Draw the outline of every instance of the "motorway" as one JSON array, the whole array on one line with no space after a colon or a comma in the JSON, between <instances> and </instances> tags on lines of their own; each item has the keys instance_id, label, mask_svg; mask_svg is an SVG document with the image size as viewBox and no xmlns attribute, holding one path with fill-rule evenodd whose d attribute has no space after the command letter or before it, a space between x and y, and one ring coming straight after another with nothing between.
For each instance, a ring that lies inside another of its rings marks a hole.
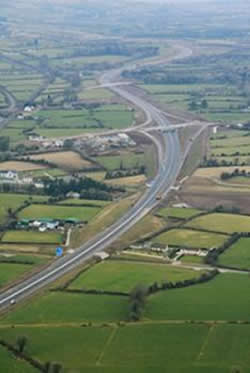
<instances>
[{"instance_id":1,"label":"motorway","mask_svg":"<svg viewBox=\"0 0 250 373\"><path fill-rule=\"evenodd\" d=\"M18 109L17 110L16 100L14 96L3 86L0 85L0 91L5 97L8 104L8 106L7 108L2 110L1 112L2 114L7 113L10 115L7 118L3 117L0 116L0 129L4 128L9 122L11 120L15 118L15 115Z\"/></svg>"},{"instance_id":2,"label":"motorway","mask_svg":"<svg viewBox=\"0 0 250 373\"><path fill-rule=\"evenodd\" d=\"M171 131L169 132L161 130L161 137L159 140L159 130L156 136L152 133L146 135L151 137L158 150L159 167L157 175L139 201L120 219L110 227L85 244L80 247L72 254L67 254L63 257L54 261L51 265L16 285L1 293L0 298L0 308L4 309L9 306L11 301L19 302L72 270L91 257L97 252L103 250L131 228L140 220L150 212L159 202L159 196L166 196L176 181L177 177L185 158L182 154L177 131ZM160 128L167 128L170 124L163 113L150 103L130 92L124 87L114 85L111 90L144 111L146 117L146 121L141 127L142 132L144 126L154 122ZM107 83L112 83L119 74L118 70L105 74L101 81Z\"/></svg>"}]
</instances>

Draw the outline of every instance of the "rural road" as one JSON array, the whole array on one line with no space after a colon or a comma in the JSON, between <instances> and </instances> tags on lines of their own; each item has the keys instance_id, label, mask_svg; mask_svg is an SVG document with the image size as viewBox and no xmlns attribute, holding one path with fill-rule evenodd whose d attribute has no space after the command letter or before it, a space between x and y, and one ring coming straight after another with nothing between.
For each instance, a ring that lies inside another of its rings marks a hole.
<instances>
[{"instance_id":1,"label":"rural road","mask_svg":"<svg viewBox=\"0 0 250 373\"><path fill-rule=\"evenodd\" d=\"M97 252L103 250L132 227L152 210L159 202L159 196L166 196L174 185L189 149L182 155L181 148L177 131L172 131L168 132L161 130L157 132L157 136L153 139L158 150L159 165L158 174L152 182L150 187L136 204L120 219L110 227L85 244L80 247L72 254L68 254L52 263L47 268L3 292L0 295L0 308L4 308L8 307L13 299L18 302L25 298L69 272L91 257ZM110 89L145 112L147 123L154 123L161 128L167 128L170 124L163 113L150 103L130 92L128 92L124 86L121 87L113 85ZM117 69L104 75L102 80L106 83L112 83L117 77ZM181 57L184 53L180 53ZM159 133L161 138L159 140Z\"/></svg>"}]
</instances>

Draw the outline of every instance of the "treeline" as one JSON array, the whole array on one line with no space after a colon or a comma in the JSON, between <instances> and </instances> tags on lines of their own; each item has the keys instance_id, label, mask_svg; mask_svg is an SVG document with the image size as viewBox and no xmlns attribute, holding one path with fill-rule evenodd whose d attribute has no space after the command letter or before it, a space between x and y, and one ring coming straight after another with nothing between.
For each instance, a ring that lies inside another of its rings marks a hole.
<instances>
[{"instance_id":1,"label":"treeline","mask_svg":"<svg viewBox=\"0 0 250 373\"><path fill-rule=\"evenodd\" d=\"M116 187L107 185L101 182L85 177L87 178L73 179L67 182L61 179L57 179L53 180L48 179L44 180L44 193L48 195L53 197L62 196L66 196L70 192L75 192L80 194L81 198L107 200L112 200L112 192L123 192L126 190L121 187Z\"/></svg>"},{"instance_id":2,"label":"treeline","mask_svg":"<svg viewBox=\"0 0 250 373\"><path fill-rule=\"evenodd\" d=\"M201 163L200 167L221 167L240 166L245 166L248 164L244 161L240 162L238 158L236 158L232 161L233 160L228 161L224 159L221 160L221 161L215 158L209 158L211 159L206 159Z\"/></svg>"},{"instance_id":3,"label":"treeline","mask_svg":"<svg viewBox=\"0 0 250 373\"><path fill-rule=\"evenodd\" d=\"M143 175L145 172L145 166L142 166L138 168L128 169L122 169L110 170L106 172L105 179L108 180L117 178L128 177L132 176Z\"/></svg>"},{"instance_id":4,"label":"treeline","mask_svg":"<svg viewBox=\"0 0 250 373\"><path fill-rule=\"evenodd\" d=\"M72 52L67 55L58 58L72 57L93 56L113 55L126 56L153 56L158 55L159 47L153 46L145 46L147 45L140 46L133 43L123 43L113 40L115 41L105 41L101 43L95 42L90 42L81 47L76 48Z\"/></svg>"},{"instance_id":5,"label":"treeline","mask_svg":"<svg viewBox=\"0 0 250 373\"><path fill-rule=\"evenodd\" d=\"M8 136L0 136L0 150L1 152L5 152L9 150L10 141L10 137Z\"/></svg>"},{"instance_id":6,"label":"treeline","mask_svg":"<svg viewBox=\"0 0 250 373\"><path fill-rule=\"evenodd\" d=\"M147 68L138 69L134 71L127 71L129 70L123 72L123 77L129 79L134 79L142 81L145 84L160 84L181 85L188 84L188 85L201 83L204 84L237 84L240 78L237 75L236 77L231 75L230 72L215 72L217 71L209 72L198 73L187 71L189 72L175 71L169 71L162 69L157 69L150 67L145 67Z\"/></svg>"},{"instance_id":7,"label":"treeline","mask_svg":"<svg viewBox=\"0 0 250 373\"><path fill-rule=\"evenodd\" d=\"M250 177L250 172L248 172L245 170L239 170L238 168L236 169L232 172L231 173L227 172L223 172L220 176L221 180L227 180L232 178L241 176L242 177Z\"/></svg>"}]
</instances>

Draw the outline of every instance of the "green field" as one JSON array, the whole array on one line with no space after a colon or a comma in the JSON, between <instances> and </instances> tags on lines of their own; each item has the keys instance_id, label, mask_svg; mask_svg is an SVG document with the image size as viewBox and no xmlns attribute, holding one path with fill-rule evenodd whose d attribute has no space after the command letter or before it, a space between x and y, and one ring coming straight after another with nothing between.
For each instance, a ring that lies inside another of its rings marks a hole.
<instances>
[{"instance_id":1,"label":"green field","mask_svg":"<svg viewBox=\"0 0 250 373\"><path fill-rule=\"evenodd\" d=\"M10 208L13 210L15 210L22 205L26 201L30 200L31 197L33 201L40 202L44 202L48 200L48 197L44 196L32 196L21 194L4 193L0 193L0 222L2 222L7 218L8 214L8 209Z\"/></svg>"},{"instance_id":2,"label":"green field","mask_svg":"<svg viewBox=\"0 0 250 373\"><path fill-rule=\"evenodd\" d=\"M218 140L218 141L223 140L223 141L226 139L221 139L222 135L224 138L224 136L228 139L232 138L233 137L240 137L244 136L250 132L243 130L228 129L222 128L218 131L217 132L216 134L212 134L212 136L210 139L211 143L213 143L213 141Z\"/></svg>"},{"instance_id":3,"label":"green field","mask_svg":"<svg viewBox=\"0 0 250 373\"><path fill-rule=\"evenodd\" d=\"M188 263L197 264L204 264L204 258L199 256L198 256L184 255L186 256L182 256L180 260L182 263L186 263L190 264Z\"/></svg>"},{"instance_id":4,"label":"green field","mask_svg":"<svg viewBox=\"0 0 250 373\"><path fill-rule=\"evenodd\" d=\"M186 229L173 229L161 234L153 239L154 244L155 243L167 245L182 246L182 247L193 248L202 249L200 248L209 249L212 247L218 247L222 245L226 241L228 237L222 234L217 234L205 232Z\"/></svg>"},{"instance_id":5,"label":"green field","mask_svg":"<svg viewBox=\"0 0 250 373\"><path fill-rule=\"evenodd\" d=\"M80 128L84 126L98 125L95 119L91 118L86 108L81 110L45 110L37 112L37 116L44 119L43 127L53 128L54 127L67 127L65 128L72 127L78 127Z\"/></svg>"},{"instance_id":6,"label":"green field","mask_svg":"<svg viewBox=\"0 0 250 373\"><path fill-rule=\"evenodd\" d=\"M158 211L157 210L157 215L161 216L162 217L168 218L168 217L172 218L181 219L187 219L199 214L199 213L203 212L201 210L190 208L163 208Z\"/></svg>"},{"instance_id":7,"label":"green field","mask_svg":"<svg viewBox=\"0 0 250 373\"><path fill-rule=\"evenodd\" d=\"M218 263L224 266L227 266L242 269L240 268L246 269L250 269L250 239L248 238L240 238L236 243L226 250L223 254L219 256Z\"/></svg>"},{"instance_id":8,"label":"green field","mask_svg":"<svg viewBox=\"0 0 250 373\"><path fill-rule=\"evenodd\" d=\"M7 128L2 130L1 131L1 136L6 136L10 137L10 140L11 144L14 143L18 142L23 141L27 138L26 137L22 131L24 129L20 128L21 129L15 128Z\"/></svg>"},{"instance_id":9,"label":"green field","mask_svg":"<svg viewBox=\"0 0 250 373\"><path fill-rule=\"evenodd\" d=\"M250 164L250 155L246 156L239 155L237 156L224 156L210 157L214 159L215 159L221 164L223 164L223 162L226 162L226 164L237 165L249 166Z\"/></svg>"},{"instance_id":10,"label":"green field","mask_svg":"<svg viewBox=\"0 0 250 373\"><path fill-rule=\"evenodd\" d=\"M77 136L86 133L100 131L100 129L98 128L87 128L89 129L81 128L65 128L47 129L43 129L38 128L37 130L36 128L36 133L47 138L66 137Z\"/></svg>"},{"instance_id":11,"label":"green field","mask_svg":"<svg viewBox=\"0 0 250 373\"><path fill-rule=\"evenodd\" d=\"M1 346L0 349L0 355L1 369L3 373L36 373L37 371L36 369L32 367L27 363L21 360L17 360L13 355Z\"/></svg>"},{"instance_id":12,"label":"green field","mask_svg":"<svg viewBox=\"0 0 250 373\"><path fill-rule=\"evenodd\" d=\"M33 120L14 120L9 123L8 128L23 129L31 129L35 127L36 127L36 122Z\"/></svg>"},{"instance_id":13,"label":"green field","mask_svg":"<svg viewBox=\"0 0 250 373\"><path fill-rule=\"evenodd\" d=\"M211 150L211 154L214 156L218 156L222 155L227 156L235 156L235 154L241 155L245 156L250 155L250 146L249 144L245 146L239 146L235 145L235 146L224 147L212 148Z\"/></svg>"},{"instance_id":14,"label":"green field","mask_svg":"<svg viewBox=\"0 0 250 373\"><path fill-rule=\"evenodd\" d=\"M41 297L37 298L33 300L28 304L21 308L8 314L1 322L8 323L24 324L49 323L82 322L87 321L100 322L117 321L126 319L128 316L129 305L128 301L128 297L111 296L101 295L69 294L70 293L51 293Z\"/></svg>"},{"instance_id":15,"label":"green field","mask_svg":"<svg viewBox=\"0 0 250 373\"><path fill-rule=\"evenodd\" d=\"M97 215L100 210L100 207L82 207L78 206L74 207L69 206L65 207L66 206L50 205L30 205L30 206L21 211L19 215L19 219L38 219L43 218L60 219L65 220L63 219L74 218L85 221L89 221L90 220Z\"/></svg>"},{"instance_id":16,"label":"green field","mask_svg":"<svg viewBox=\"0 0 250 373\"><path fill-rule=\"evenodd\" d=\"M113 96L112 92L107 89L103 88L99 88L97 89L86 90L84 88L78 95L79 100L88 100L92 101L109 100L114 97Z\"/></svg>"},{"instance_id":17,"label":"green field","mask_svg":"<svg viewBox=\"0 0 250 373\"><path fill-rule=\"evenodd\" d=\"M49 168L47 169L30 171L26 171L25 174L32 177L36 178L40 179L38 178L48 177L49 174L51 176L54 177L66 176L67 172L58 168L53 168L49 169Z\"/></svg>"},{"instance_id":18,"label":"green field","mask_svg":"<svg viewBox=\"0 0 250 373\"><path fill-rule=\"evenodd\" d=\"M61 243L63 242L63 238L61 234L56 232L47 232L27 231L7 231L3 236L1 242L4 243L8 242L9 243L43 243L54 244Z\"/></svg>"},{"instance_id":19,"label":"green field","mask_svg":"<svg viewBox=\"0 0 250 373\"><path fill-rule=\"evenodd\" d=\"M10 263L1 263L0 261L0 287L2 287L9 283L10 283L15 280L22 275L32 269L31 265L20 264Z\"/></svg>"},{"instance_id":20,"label":"green field","mask_svg":"<svg viewBox=\"0 0 250 373\"><path fill-rule=\"evenodd\" d=\"M30 262L31 264L29 265L37 265L44 264L48 259L48 257L47 256L43 256L27 254L11 254L11 256L6 257L4 253L0 254L0 264L2 260L7 261L11 264L14 262L18 261L18 263L23 264L27 264L25 263Z\"/></svg>"},{"instance_id":21,"label":"green field","mask_svg":"<svg viewBox=\"0 0 250 373\"><path fill-rule=\"evenodd\" d=\"M102 110L104 111L99 111L95 113L94 114L94 118L95 117L97 121L99 121L103 123L105 127L113 129L121 129L129 127L133 122L134 117L133 112L127 111L113 111L113 112L109 110L106 111Z\"/></svg>"},{"instance_id":22,"label":"green field","mask_svg":"<svg viewBox=\"0 0 250 373\"><path fill-rule=\"evenodd\" d=\"M239 123L246 122L249 120L249 113L235 112L224 112L220 113L203 113L203 117L208 120L211 121L223 121L227 123L228 124L235 124Z\"/></svg>"},{"instance_id":23,"label":"green field","mask_svg":"<svg viewBox=\"0 0 250 373\"><path fill-rule=\"evenodd\" d=\"M249 344L250 326L232 325L169 325L161 323L153 325L133 325L120 328L113 327L99 328L83 328L66 326L45 328L38 327L34 328L29 327L7 328L1 329L2 338L14 345L18 336L23 335L28 337L27 353L43 362L50 361L58 361L63 365L65 373L75 372L100 373L134 373L135 361L137 373L173 372L184 373L226 373L237 372L233 369L238 367L240 373L249 373L250 358L249 354L250 342ZM3 373L30 373L34 370L22 370L22 366L26 366L22 361L13 359L0 349L1 363L6 364L9 369L10 362L13 370L7 370Z\"/></svg>"},{"instance_id":24,"label":"green field","mask_svg":"<svg viewBox=\"0 0 250 373\"><path fill-rule=\"evenodd\" d=\"M222 213L214 213L212 214L196 218L187 224L188 227L193 227L197 229L205 229L210 231L214 231L226 233L241 232L250 232L250 217L241 215L228 214Z\"/></svg>"},{"instance_id":25,"label":"green field","mask_svg":"<svg viewBox=\"0 0 250 373\"><path fill-rule=\"evenodd\" d=\"M250 303L250 297L247 296L249 287L249 276L242 274L221 274L211 281L207 283L198 285L192 287L160 292L150 297L147 303L145 318L161 320L246 320L250 321L250 315L249 311Z\"/></svg>"},{"instance_id":26,"label":"green field","mask_svg":"<svg viewBox=\"0 0 250 373\"><path fill-rule=\"evenodd\" d=\"M249 136L244 136L242 135L238 137L235 136L224 139L220 139L210 140L210 143L212 148L219 147L232 147L248 145L250 144L250 140ZM244 131L242 131L243 133L244 135ZM225 133L227 132L223 132L223 134Z\"/></svg>"},{"instance_id":27,"label":"green field","mask_svg":"<svg viewBox=\"0 0 250 373\"><path fill-rule=\"evenodd\" d=\"M98 207L104 207L111 203L108 201L95 200L77 199L67 199L62 201L61 200L58 204L68 205L72 205L81 206L88 205Z\"/></svg>"},{"instance_id":28,"label":"green field","mask_svg":"<svg viewBox=\"0 0 250 373\"><path fill-rule=\"evenodd\" d=\"M162 264L137 263L122 261L107 261L97 265L80 275L74 282L70 284L70 289L95 289L109 291L113 291L130 292L136 285L141 284L145 286L149 286L156 282L160 283L162 282L171 281L175 282L181 280L188 279L199 276L201 274L195 271L175 268Z\"/></svg>"},{"instance_id":29,"label":"green field","mask_svg":"<svg viewBox=\"0 0 250 373\"><path fill-rule=\"evenodd\" d=\"M124 168L132 168L146 164L145 163L144 154L127 153L125 154L120 155L104 156L100 156L95 158L96 161L108 170L119 169L122 162Z\"/></svg>"}]
</instances>

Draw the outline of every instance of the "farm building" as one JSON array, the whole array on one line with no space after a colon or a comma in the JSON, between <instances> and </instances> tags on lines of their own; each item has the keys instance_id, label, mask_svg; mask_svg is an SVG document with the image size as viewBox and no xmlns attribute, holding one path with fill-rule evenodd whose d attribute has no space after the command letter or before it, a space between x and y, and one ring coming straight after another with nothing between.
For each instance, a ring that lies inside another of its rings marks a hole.
<instances>
[{"instance_id":1,"label":"farm building","mask_svg":"<svg viewBox=\"0 0 250 373\"><path fill-rule=\"evenodd\" d=\"M2 170L4 171L0 171L0 178L2 178L10 180L17 180L18 178L18 173L16 171L10 170Z\"/></svg>"}]
</instances>

